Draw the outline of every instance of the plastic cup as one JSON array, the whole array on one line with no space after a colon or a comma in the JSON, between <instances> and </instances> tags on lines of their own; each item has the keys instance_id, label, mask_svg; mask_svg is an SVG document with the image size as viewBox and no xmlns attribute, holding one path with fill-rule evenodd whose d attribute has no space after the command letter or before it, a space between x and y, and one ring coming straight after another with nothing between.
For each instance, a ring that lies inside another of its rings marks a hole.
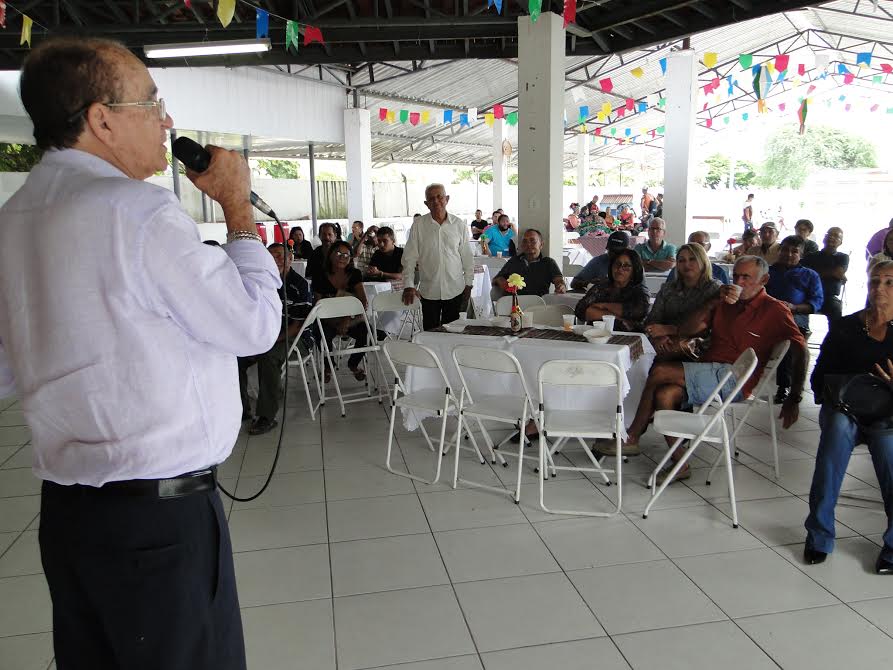
<instances>
[{"instance_id":1,"label":"plastic cup","mask_svg":"<svg viewBox=\"0 0 893 670\"><path fill-rule=\"evenodd\" d=\"M613 315L603 315L602 320L606 329L609 334L613 333L615 320L616 317Z\"/></svg>"},{"instance_id":2,"label":"plastic cup","mask_svg":"<svg viewBox=\"0 0 893 670\"><path fill-rule=\"evenodd\" d=\"M575 316L571 314L563 315L563 326L565 331L572 331L574 323Z\"/></svg>"},{"instance_id":3,"label":"plastic cup","mask_svg":"<svg viewBox=\"0 0 893 670\"><path fill-rule=\"evenodd\" d=\"M735 304L739 300L742 288L739 286L734 284L730 284L725 287L726 292L724 295L724 299L726 303L731 304Z\"/></svg>"},{"instance_id":4,"label":"plastic cup","mask_svg":"<svg viewBox=\"0 0 893 670\"><path fill-rule=\"evenodd\" d=\"M533 313L522 313L522 328L529 328L533 327L534 323Z\"/></svg>"}]
</instances>

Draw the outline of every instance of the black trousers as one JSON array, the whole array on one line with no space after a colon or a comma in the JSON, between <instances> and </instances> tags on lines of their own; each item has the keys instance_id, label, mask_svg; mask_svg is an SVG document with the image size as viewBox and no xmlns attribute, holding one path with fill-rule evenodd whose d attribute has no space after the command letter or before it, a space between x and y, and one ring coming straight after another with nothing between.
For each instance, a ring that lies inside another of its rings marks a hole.
<instances>
[{"instance_id":1,"label":"black trousers","mask_svg":"<svg viewBox=\"0 0 893 670\"><path fill-rule=\"evenodd\" d=\"M779 364L776 375L777 377L777 386L784 388L791 388L791 380L790 369L791 353L789 350L788 352ZM799 328L804 337L808 342L809 333L809 329L798 325Z\"/></svg>"},{"instance_id":2,"label":"black trousers","mask_svg":"<svg viewBox=\"0 0 893 670\"><path fill-rule=\"evenodd\" d=\"M431 330L438 327L443 324L451 322L459 318L463 294L461 293L454 298L446 300L430 300L425 298L421 298L423 322L423 330Z\"/></svg>"},{"instance_id":3,"label":"black trousers","mask_svg":"<svg viewBox=\"0 0 893 670\"><path fill-rule=\"evenodd\" d=\"M832 322L842 318L842 302L840 298L835 296L826 296L824 300L823 305L819 313L827 316L829 328Z\"/></svg>"},{"instance_id":4,"label":"black trousers","mask_svg":"<svg viewBox=\"0 0 893 670\"><path fill-rule=\"evenodd\" d=\"M358 322L349 327L347 331L347 336L355 340L355 347L363 347L367 346L368 340L368 333L364 322ZM323 329L330 352L332 350L334 338L338 335L336 327L330 322L335 320L325 320L323 323ZM351 369L356 369L365 357L365 352L351 354L348 358L348 367Z\"/></svg>"},{"instance_id":5,"label":"black trousers","mask_svg":"<svg viewBox=\"0 0 893 670\"><path fill-rule=\"evenodd\" d=\"M283 341L276 343L270 351L256 356L238 358L238 372L243 411L246 414L251 414L249 398L247 392L247 369L253 365L257 364L258 382L258 396L256 406L256 416L274 420L279 410L281 369L286 357L286 345Z\"/></svg>"},{"instance_id":6,"label":"black trousers","mask_svg":"<svg viewBox=\"0 0 893 670\"><path fill-rule=\"evenodd\" d=\"M119 497L44 482L42 494L39 537L42 563L52 599L55 655L57 670L243 670L247 667L228 525L216 490L176 498Z\"/></svg>"}]
</instances>

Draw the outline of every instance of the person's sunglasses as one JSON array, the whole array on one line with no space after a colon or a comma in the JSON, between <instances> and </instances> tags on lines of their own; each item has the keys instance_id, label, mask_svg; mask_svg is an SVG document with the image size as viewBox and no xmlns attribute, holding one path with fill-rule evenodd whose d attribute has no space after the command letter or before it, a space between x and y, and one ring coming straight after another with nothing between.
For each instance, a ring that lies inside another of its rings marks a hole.
<instances>
[{"instance_id":1,"label":"person's sunglasses","mask_svg":"<svg viewBox=\"0 0 893 670\"><path fill-rule=\"evenodd\" d=\"M160 121L164 121L167 116L165 102L162 97L157 100L141 101L133 102L111 103L98 103L110 108L123 107L157 108ZM89 108L93 104L92 102L85 105L67 119L67 123L72 123L80 117L84 115Z\"/></svg>"}]
</instances>

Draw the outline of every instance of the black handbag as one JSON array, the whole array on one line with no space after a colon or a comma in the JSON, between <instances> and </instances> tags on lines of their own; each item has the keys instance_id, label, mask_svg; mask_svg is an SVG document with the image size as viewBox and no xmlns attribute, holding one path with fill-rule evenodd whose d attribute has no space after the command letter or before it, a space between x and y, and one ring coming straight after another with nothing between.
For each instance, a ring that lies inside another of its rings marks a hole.
<instances>
[{"instance_id":1,"label":"black handbag","mask_svg":"<svg viewBox=\"0 0 893 670\"><path fill-rule=\"evenodd\" d=\"M861 429L875 434L893 432L893 386L874 375L865 373L850 375L826 375L824 380L823 401L831 404L837 410L851 418Z\"/></svg>"}]
</instances>

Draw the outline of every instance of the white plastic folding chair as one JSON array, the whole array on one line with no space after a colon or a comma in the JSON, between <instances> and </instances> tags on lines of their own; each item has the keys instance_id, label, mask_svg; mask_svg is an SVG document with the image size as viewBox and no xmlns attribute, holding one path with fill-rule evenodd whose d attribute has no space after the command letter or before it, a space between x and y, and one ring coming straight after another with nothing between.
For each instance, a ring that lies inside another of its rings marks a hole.
<instances>
[{"instance_id":1,"label":"white plastic folding chair","mask_svg":"<svg viewBox=\"0 0 893 670\"><path fill-rule=\"evenodd\" d=\"M777 432L774 417L774 404L773 395L776 379L777 368L789 349L790 341L784 340L775 346L758 382L748 399L738 402L734 402L729 405L729 414L731 426L730 445L735 456L739 455L739 450L736 444L736 438L751 412L758 405L766 405L768 409L770 435L773 451L775 478L778 479L780 471L778 453ZM708 474L706 481L707 486L711 483L712 476L722 457L722 452L719 452ZM739 418L736 417L736 409L745 411Z\"/></svg>"},{"instance_id":2,"label":"white plastic folding chair","mask_svg":"<svg viewBox=\"0 0 893 670\"><path fill-rule=\"evenodd\" d=\"M386 467L392 473L427 484L436 483L440 477L444 447L447 419L451 408L458 410L458 403L452 392L442 365L435 352L429 348L415 343L394 340L383 343L382 348L394 377L386 458ZM435 452L435 469L432 479L426 479L410 473L394 469L391 462L396 415L398 407L414 413L421 432L431 450ZM410 393L397 367L397 366L418 367L438 371L441 383L436 387L423 389ZM441 420L439 438L436 448L423 425L424 416L418 413L432 414Z\"/></svg>"},{"instance_id":3,"label":"white plastic folding chair","mask_svg":"<svg viewBox=\"0 0 893 670\"><path fill-rule=\"evenodd\" d=\"M654 428L660 435L677 438L649 477L648 483L653 493L643 512L643 518L647 518L650 509L688 460L697 447L703 442L720 444L725 462L734 528L738 528L738 521L728 428L725 419L725 412L753 373L758 361L753 348L747 348L722 377L704 404L694 413L676 410L658 410L654 416ZM684 440L689 440L689 444L682 456L673 466L659 487L655 491L656 479L658 474ZM726 384L734 375L736 382L733 389L717 407L714 402ZM708 408L714 410L712 414L707 413Z\"/></svg>"},{"instance_id":4,"label":"white plastic folding chair","mask_svg":"<svg viewBox=\"0 0 893 670\"><path fill-rule=\"evenodd\" d=\"M568 263L563 267L564 276L574 277L580 273L584 269L583 265Z\"/></svg>"},{"instance_id":5,"label":"white plastic folding chair","mask_svg":"<svg viewBox=\"0 0 893 670\"><path fill-rule=\"evenodd\" d=\"M518 444L517 482L513 497L517 504L520 499L522 464L525 458L538 462L534 457L524 457L523 450L529 439L524 435L528 419L536 418L529 390L519 362L515 356L509 353L489 348L460 345L453 348L452 357L462 384L458 405L459 423L456 434L456 447L453 477L453 489L457 487L459 481L467 485L512 495L510 491L459 478L458 473L463 425L468 419L476 420L490 453L492 463L498 458L503 466L509 465L500 453L493 451L511 438L507 436L499 445L495 445L483 422L490 421L509 424L519 430L521 437ZM464 370L501 374L500 382L509 382L507 375L517 376L520 392L492 394L473 393ZM476 443L473 449L480 455Z\"/></svg>"},{"instance_id":6,"label":"white plastic folding chair","mask_svg":"<svg viewBox=\"0 0 893 670\"><path fill-rule=\"evenodd\" d=\"M318 314L318 304L311 309L299 331L292 341L290 348L282 367L282 377L286 375L289 367L297 367L300 371L304 390L311 416L315 421L315 413L322 401L322 393L316 355L314 346L305 347L306 351L302 353L300 345L305 332L310 331L311 333ZM308 363L313 374L318 400L314 403L311 396L306 373L306 368Z\"/></svg>"},{"instance_id":7,"label":"white plastic folding chair","mask_svg":"<svg viewBox=\"0 0 893 670\"><path fill-rule=\"evenodd\" d=\"M422 330L422 321L421 304L418 298L414 299L413 303L409 305L404 305L402 291L392 291L377 294L372 298L371 309L373 321L373 328L376 332L383 330L380 326L381 313L396 313L401 315L400 326L396 334L387 333L387 339L402 339L405 329L408 334L407 339L411 340L414 334Z\"/></svg>"},{"instance_id":8,"label":"white plastic folding chair","mask_svg":"<svg viewBox=\"0 0 893 670\"><path fill-rule=\"evenodd\" d=\"M543 363L538 373L539 408L538 415L540 430L539 468L543 476L539 477L539 495L541 507L545 512L600 517L610 517L620 512L622 504L622 471L621 438L623 434L622 401L622 389L623 373L616 365L603 361L555 360ZM612 512L596 512L584 510L567 510L551 509L546 506L544 498L544 482L549 468L554 473L561 470L598 473L607 485L611 484L608 474L615 473L617 486L616 509ZM546 400L547 390L558 387L573 387L574 392L581 392L586 387L593 389L615 388L614 407L573 410L552 407ZM558 466L546 462L571 438L579 442L594 467ZM607 469L595 458L585 443L583 439L610 439L614 441L617 455L615 469ZM558 438L549 450L546 438Z\"/></svg>"},{"instance_id":9,"label":"white plastic folding chair","mask_svg":"<svg viewBox=\"0 0 893 670\"><path fill-rule=\"evenodd\" d=\"M381 384L385 382L385 377L379 354L381 348L377 343L375 335L371 329L365 310L359 299L354 296L337 297L321 299L317 304L317 323L323 360L323 364L328 363L331 373L331 379L336 391L336 396L326 396L325 379L321 383L321 405L327 400L338 398L342 417L346 416L345 404L364 401L373 397L372 386L376 376L375 366L381 374L376 384L378 401L382 402ZM367 333L367 345L361 347L353 346L342 346L330 351L323 327L323 319L344 317L361 318ZM335 367L333 356L346 356L362 352L372 355L376 366L366 363L366 390L347 394L342 394Z\"/></svg>"},{"instance_id":10,"label":"white plastic folding chair","mask_svg":"<svg viewBox=\"0 0 893 670\"><path fill-rule=\"evenodd\" d=\"M511 314L512 299L512 295L504 295L496 301L495 306L497 316L507 316ZM518 295L519 304L522 310L535 306L545 306L543 298L537 295Z\"/></svg>"},{"instance_id":11,"label":"white plastic folding chair","mask_svg":"<svg viewBox=\"0 0 893 670\"><path fill-rule=\"evenodd\" d=\"M524 313L532 315L535 326L543 325L548 326L563 326L563 316L570 314L574 314L574 309L570 306L565 304L557 303L558 304L538 305L524 308Z\"/></svg>"}]
</instances>

